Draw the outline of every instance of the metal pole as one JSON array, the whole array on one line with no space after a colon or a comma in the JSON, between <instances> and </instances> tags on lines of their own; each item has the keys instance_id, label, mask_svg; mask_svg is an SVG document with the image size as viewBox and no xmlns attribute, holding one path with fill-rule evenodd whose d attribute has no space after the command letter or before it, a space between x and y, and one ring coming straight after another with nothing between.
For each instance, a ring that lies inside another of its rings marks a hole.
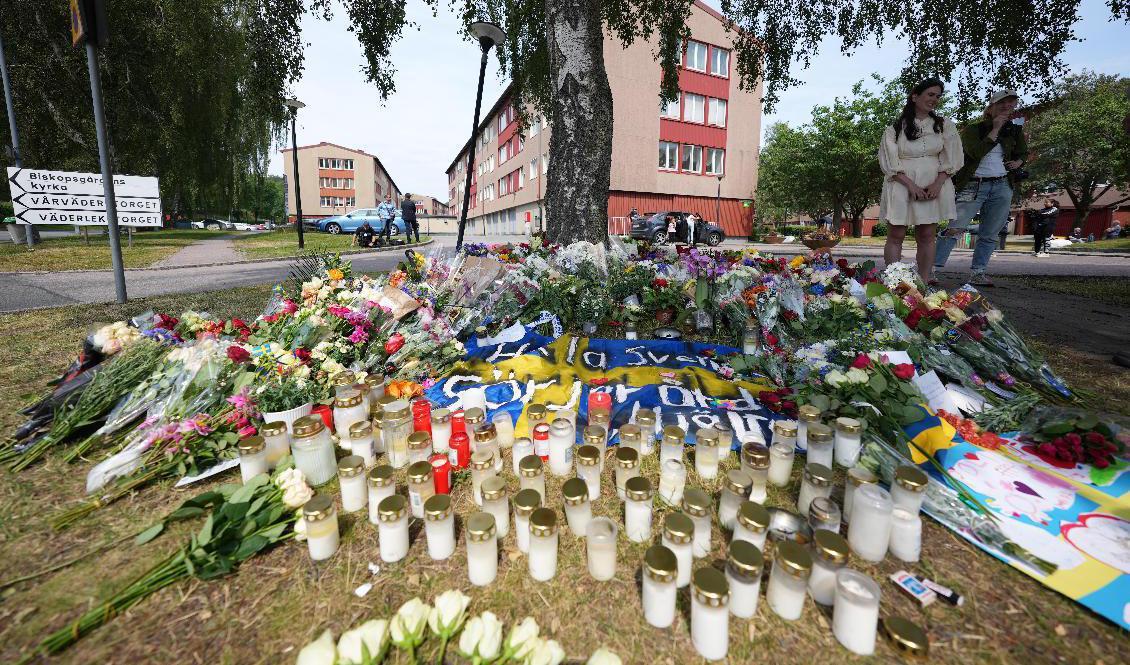
<instances>
[{"instance_id":1,"label":"metal pole","mask_svg":"<svg viewBox=\"0 0 1130 665\"><path fill-rule=\"evenodd\" d=\"M461 249L468 212L476 147L476 137L478 130L483 90L489 51L493 44L486 40L480 40L480 45L482 52L475 107L473 124L470 143L464 199L459 224L456 250Z\"/></svg>"},{"instance_id":2,"label":"metal pole","mask_svg":"<svg viewBox=\"0 0 1130 665\"><path fill-rule=\"evenodd\" d=\"M299 167L296 138L296 125L297 109L292 109L292 162L294 174L295 198L296 215L298 238L298 247L300 250L304 248L304 236L300 192L300 179L298 171Z\"/></svg>"},{"instance_id":3,"label":"metal pole","mask_svg":"<svg viewBox=\"0 0 1130 665\"><path fill-rule=\"evenodd\" d=\"M88 39L86 45L88 68L91 90L104 194L117 302L126 303L127 297L116 211L116 203L112 170L110 162L110 147L106 124L99 72L97 47Z\"/></svg>"},{"instance_id":4,"label":"metal pole","mask_svg":"<svg viewBox=\"0 0 1130 665\"><path fill-rule=\"evenodd\" d=\"M720 191L722 176L718 176L718 186L716 198L716 223L720 227L722 226L722 222L720 212Z\"/></svg>"},{"instance_id":5,"label":"metal pole","mask_svg":"<svg viewBox=\"0 0 1130 665\"><path fill-rule=\"evenodd\" d=\"M11 139L14 164L17 168L22 168L22 159L20 151L18 131L15 117L14 104L9 73L4 52L2 35L0 35L0 76L2 80ZM34 228L32 224L27 225L26 241L29 249L34 248Z\"/></svg>"}]
</instances>

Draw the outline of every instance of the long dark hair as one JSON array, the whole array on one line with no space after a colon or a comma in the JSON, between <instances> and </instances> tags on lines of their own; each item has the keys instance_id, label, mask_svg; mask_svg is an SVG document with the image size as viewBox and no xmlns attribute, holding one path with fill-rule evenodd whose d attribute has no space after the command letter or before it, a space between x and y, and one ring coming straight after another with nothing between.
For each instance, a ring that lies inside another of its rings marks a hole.
<instances>
[{"instance_id":1,"label":"long dark hair","mask_svg":"<svg viewBox=\"0 0 1130 665\"><path fill-rule=\"evenodd\" d=\"M896 140L900 132L904 132L908 141L913 141L919 139L919 129L915 121L916 115L916 106L914 100L914 95L920 95L930 88L939 87L944 93L944 83L938 78L928 78L915 85L908 94L906 102L899 117L894 124ZM935 133L942 133L944 123L943 118L931 110L929 116L933 119L933 128Z\"/></svg>"}]
</instances>

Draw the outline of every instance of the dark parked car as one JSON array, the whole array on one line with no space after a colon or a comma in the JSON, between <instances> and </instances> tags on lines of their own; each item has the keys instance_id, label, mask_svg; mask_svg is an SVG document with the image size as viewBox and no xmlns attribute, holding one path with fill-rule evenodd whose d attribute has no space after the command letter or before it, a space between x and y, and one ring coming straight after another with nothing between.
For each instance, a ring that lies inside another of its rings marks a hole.
<instances>
[{"instance_id":1,"label":"dark parked car","mask_svg":"<svg viewBox=\"0 0 1130 665\"><path fill-rule=\"evenodd\" d=\"M653 213L646 213L633 221L630 236L634 239L645 239L655 244L665 244L669 242L688 242L688 226L685 218L691 213L684 211L662 211ZM717 246L724 240L726 236L722 228L715 223L700 219L696 225L695 234L697 243L704 243L711 246ZM666 220L667 215L674 215L676 224L676 229L674 237L670 237Z\"/></svg>"}]
</instances>

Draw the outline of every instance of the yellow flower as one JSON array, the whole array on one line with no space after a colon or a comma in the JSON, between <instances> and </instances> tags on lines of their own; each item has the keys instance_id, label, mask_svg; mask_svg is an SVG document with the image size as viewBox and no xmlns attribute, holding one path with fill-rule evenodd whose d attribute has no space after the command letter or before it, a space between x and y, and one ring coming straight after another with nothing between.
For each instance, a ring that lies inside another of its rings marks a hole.
<instances>
[{"instance_id":1,"label":"yellow flower","mask_svg":"<svg viewBox=\"0 0 1130 665\"><path fill-rule=\"evenodd\" d=\"M791 260L789 264L794 269L798 268L805 264L805 257L798 255Z\"/></svg>"},{"instance_id":2,"label":"yellow flower","mask_svg":"<svg viewBox=\"0 0 1130 665\"><path fill-rule=\"evenodd\" d=\"M344 274L340 269L332 268L327 271L327 276L332 280L340 280L344 278Z\"/></svg>"}]
</instances>

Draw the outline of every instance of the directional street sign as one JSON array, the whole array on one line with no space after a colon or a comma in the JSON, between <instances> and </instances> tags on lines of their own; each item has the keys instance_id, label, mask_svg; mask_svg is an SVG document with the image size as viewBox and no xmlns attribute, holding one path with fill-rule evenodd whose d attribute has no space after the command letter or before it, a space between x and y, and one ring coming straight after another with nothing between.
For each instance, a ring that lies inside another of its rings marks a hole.
<instances>
[{"instance_id":1,"label":"directional street sign","mask_svg":"<svg viewBox=\"0 0 1130 665\"><path fill-rule=\"evenodd\" d=\"M105 199L101 174L68 172L8 167L8 177L12 192L15 216L21 224L107 225ZM157 177L114 175L115 200L119 224L129 226L161 226L161 204Z\"/></svg>"}]
</instances>

